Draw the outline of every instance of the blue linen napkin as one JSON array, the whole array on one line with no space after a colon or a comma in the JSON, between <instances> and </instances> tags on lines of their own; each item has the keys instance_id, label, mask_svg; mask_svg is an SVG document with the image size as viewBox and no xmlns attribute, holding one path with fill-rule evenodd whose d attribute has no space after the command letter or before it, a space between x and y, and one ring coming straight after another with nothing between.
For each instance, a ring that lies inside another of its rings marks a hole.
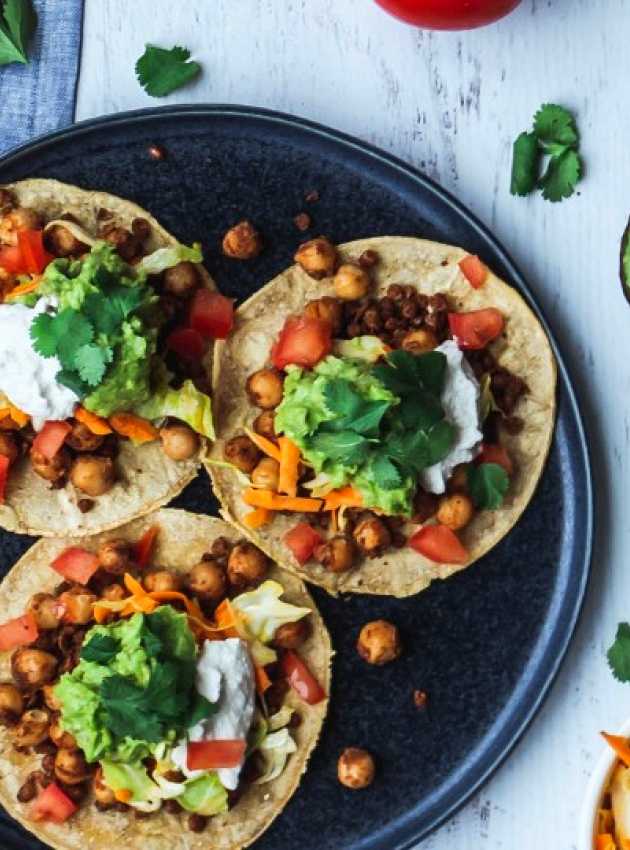
<instances>
[{"instance_id":1,"label":"blue linen napkin","mask_svg":"<svg viewBox=\"0 0 630 850\"><path fill-rule=\"evenodd\" d=\"M38 26L29 48L30 63L26 66L15 64L0 67L0 154L34 137L72 123L74 118L76 87L81 44L83 8L83 0L33 0L38 16Z\"/></svg>"}]
</instances>

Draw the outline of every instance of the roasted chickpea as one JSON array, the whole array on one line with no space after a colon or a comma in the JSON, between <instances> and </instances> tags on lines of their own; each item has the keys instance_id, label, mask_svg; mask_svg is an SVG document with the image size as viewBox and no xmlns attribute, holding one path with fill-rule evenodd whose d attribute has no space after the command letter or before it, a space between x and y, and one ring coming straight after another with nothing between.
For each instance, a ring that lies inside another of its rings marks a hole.
<instances>
[{"instance_id":1,"label":"roasted chickpea","mask_svg":"<svg viewBox=\"0 0 630 850\"><path fill-rule=\"evenodd\" d=\"M225 571L215 559L208 559L200 562L192 568L187 577L187 585L191 592L202 599L217 601L221 599L225 596L227 587L227 579Z\"/></svg>"},{"instance_id":2,"label":"roasted chickpea","mask_svg":"<svg viewBox=\"0 0 630 850\"><path fill-rule=\"evenodd\" d=\"M175 461L189 460L198 452L200 445L200 440L198 435L189 426L182 424L165 425L159 432L163 450L167 457Z\"/></svg>"},{"instance_id":3,"label":"roasted chickpea","mask_svg":"<svg viewBox=\"0 0 630 850\"><path fill-rule=\"evenodd\" d=\"M128 571L131 567L132 561L132 549L130 544L126 541L122 539L112 539L103 543L99 548L97 554L100 567L108 573L115 575L121 575Z\"/></svg>"},{"instance_id":4,"label":"roasted chickpea","mask_svg":"<svg viewBox=\"0 0 630 850\"><path fill-rule=\"evenodd\" d=\"M115 227L108 227L103 234L103 238L113 246L122 259L128 262L134 259L140 253L142 240L125 228L113 226Z\"/></svg>"},{"instance_id":5,"label":"roasted chickpea","mask_svg":"<svg viewBox=\"0 0 630 850\"><path fill-rule=\"evenodd\" d=\"M49 731L49 737L58 749L77 749L77 744L76 740L72 734L62 729L58 719L56 719L51 723Z\"/></svg>"},{"instance_id":6,"label":"roasted chickpea","mask_svg":"<svg viewBox=\"0 0 630 850\"><path fill-rule=\"evenodd\" d=\"M53 595L46 593L38 593L30 598L27 606L27 610L32 613L37 623L39 629L46 630L56 629L61 623L64 611L62 606L58 600Z\"/></svg>"},{"instance_id":7,"label":"roasted chickpea","mask_svg":"<svg viewBox=\"0 0 630 850\"><path fill-rule=\"evenodd\" d=\"M266 576L269 569L269 560L263 552L251 543L245 541L235 545L229 555L227 571L230 584L238 588L262 581Z\"/></svg>"},{"instance_id":8,"label":"roasted chickpea","mask_svg":"<svg viewBox=\"0 0 630 850\"><path fill-rule=\"evenodd\" d=\"M51 654L41 650L24 647L16 650L13 654L11 660L12 675L18 687L25 690L29 689L34 690L48 683L54 678L57 668L57 659Z\"/></svg>"},{"instance_id":9,"label":"roasted chickpea","mask_svg":"<svg viewBox=\"0 0 630 850\"><path fill-rule=\"evenodd\" d=\"M349 788L355 790L366 788L373 782L375 774L375 766L373 758L370 753L363 749L351 747L345 749L338 760L338 778L340 783Z\"/></svg>"},{"instance_id":10,"label":"roasted chickpea","mask_svg":"<svg viewBox=\"0 0 630 850\"><path fill-rule=\"evenodd\" d=\"M363 515L358 523L355 527L353 533L354 541L362 552L369 557L376 557L383 553L391 544L392 538L391 532L385 522L373 514L369 513Z\"/></svg>"},{"instance_id":11,"label":"roasted chickpea","mask_svg":"<svg viewBox=\"0 0 630 850\"><path fill-rule=\"evenodd\" d=\"M258 230L247 220L243 220L228 230L225 235L222 242L222 249L225 256L232 258L242 260L247 260L252 259L259 255L263 247L263 242L262 237Z\"/></svg>"},{"instance_id":12,"label":"roasted chickpea","mask_svg":"<svg viewBox=\"0 0 630 850\"><path fill-rule=\"evenodd\" d=\"M426 329L416 329L408 332L402 339L401 346L405 350L415 354L422 354L431 351L437 347L439 343L438 339L433 331Z\"/></svg>"},{"instance_id":13,"label":"roasted chickpea","mask_svg":"<svg viewBox=\"0 0 630 850\"><path fill-rule=\"evenodd\" d=\"M342 328L344 315L342 304L335 298L328 296L323 297L309 302L304 311L305 316L327 322L331 326L334 336L338 335Z\"/></svg>"},{"instance_id":14,"label":"roasted chickpea","mask_svg":"<svg viewBox=\"0 0 630 850\"><path fill-rule=\"evenodd\" d=\"M98 597L85 588L78 586L62 593L59 597L59 602L64 606L65 610L64 618L65 622L77 625L84 625L90 622L93 618L93 605L98 601Z\"/></svg>"},{"instance_id":15,"label":"roasted chickpea","mask_svg":"<svg viewBox=\"0 0 630 850\"><path fill-rule=\"evenodd\" d=\"M77 749L73 750L69 749L59 749L55 757L54 771L57 778L61 781L69 785L77 785L89 779L92 775L92 771L86 761L82 752Z\"/></svg>"},{"instance_id":16,"label":"roasted chickpea","mask_svg":"<svg viewBox=\"0 0 630 850\"><path fill-rule=\"evenodd\" d=\"M102 769L99 765L93 779L93 791L96 802L104 806L114 805L116 802L116 798L113 790L106 785L103 779L103 774Z\"/></svg>"},{"instance_id":17,"label":"roasted chickpea","mask_svg":"<svg viewBox=\"0 0 630 850\"><path fill-rule=\"evenodd\" d=\"M455 494L445 496L440 499L437 515L438 522L454 531L462 529L470 522L474 515L474 506L469 496L464 493L453 493Z\"/></svg>"},{"instance_id":18,"label":"roasted chickpea","mask_svg":"<svg viewBox=\"0 0 630 850\"><path fill-rule=\"evenodd\" d=\"M54 692L55 688L55 684L47 684L42 689L45 705L52 711L59 712L62 708L62 704Z\"/></svg>"},{"instance_id":19,"label":"roasted chickpea","mask_svg":"<svg viewBox=\"0 0 630 850\"><path fill-rule=\"evenodd\" d=\"M118 584L111 584L104 588L101 595L103 600L108 601L120 601L128 596L128 594L122 586Z\"/></svg>"},{"instance_id":20,"label":"roasted chickpea","mask_svg":"<svg viewBox=\"0 0 630 850\"><path fill-rule=\"evenodd\" d=\"M303 644L309 635L310 631L308 621L304 618L295 622L283 624L277 628L272 642L273 646L279 649L291 650L296 649Z\"/></svg>"},{"instance_id":21,"label":"roasted chickpea","mask_svg":"<svg viewBox=\"0 0 630 850\"><path fill-rule=\"evenodd\" d=\"M273 441L276 441L276 436L274 423L275 419L275 414L271 411L264 411L253 421L253 429L256 433Z\"/></svg>"},{"instance_id":22,"label":"roasted chickpea","mask_svg":"<svg viewBox=\"0 0 630 850\"><path fill-rule=\"evenodd\" d=\"M165 292L180 298L189 297L199 284L199 277L196 266L192 262L184 261L171 268L164 271L163 278L163 288Z\"/></svg>"},{"instance_id":23,"label":"roasted chickpea","mask_svg":"<svg viewBox=\"0 0 630 850\"><path fill-rule=\"evenodd\" d=\"M62 448L58 451L52 459L48 458L39 451L31 447L30 452L30 457L33 470L37 475L54 484L61 482L65 478L71 463L71 459L69 454L66 449Z\"/></svg>"},{"instance_id":24,"label":"roasted chickpea","mask_svg":"<svg viewBox=\"0 0 630 850\"><path fill-rule=\"evenodd\" d=\"M261 452L247 435L240 435L232 438L225 443L223 451L225 460L231 463L244 473L249 474L254 470L261 456Z\"/></svg>"},{"instance_id":25,"label":"roasted chickpea","mask_svg":"<svg viewBox=\"0 0 630 850\"><path fill-rule=\"evenodd\" d=\"M40 709L32 709L25 712L21 717L18 724L13 731L13 741L15 745L23 747L36 746L44 741L49 737L50 721L50 716L48 712Z\"/></svg>"},{"instance_id":26,"label":"roasted chickpea","mask_svg":"<svg viewBox=\"0 0 630 850\"><path fill-rule=\"evenodd\" d=\"M5 432L0 432L0 455L7 457L9 461L9 464L13 464L17 459L19 455L19 450L17 440L12 434Z\"/></svg>"},{"instance_id":27,"label":"roasted chickpea","mask_svg":"<svg viewBox=\"0 0 630 850\"><path fill-rule=\"evenodd\" d=\"M93 452L100 448L104 441L104 436L95 434L83 423L76 420L72 420L72 430L67 436L65 442L74 450L78 452Z\"/></svg>"},{"instance_id":28,"label":"roasted chickpea","mask_svg":"<svg viewBox=\"0 0 630 850\"><path fill-rule=\"evenodd\" d=\"M335 295L340 299L344 301L351 301L358 300L366 296L368 292L370 284L368 273L358 265L348 263L340 266L335 275L334 282Z\"/></svg>"},{"instance_id":29,"label":"roasted chickpea","mask_svg":"<svg viewBox=\"0 0 630 850\"><path fill-rule=\"evenodd\" d=\"M89 250L88 246L75 237L69 228L56 224L46 230L45 238L47 247L54 256L59 257L79 256L85 253Z\"/></svg>"},{"instance_id":30,"label":"roasted chickpea","mask_svg":"<svg viewBox=\"0 0 630 850\"><path fill-rule=\"evenodd\" d=\"M357 644L357 651L364 660L373 665L381 666L398 658L402 650L398 628L387 620L375 620L364 625L360 632Z\"/></svg>"},{"instance_id":31,"label":"roasted chickpea","mask_svg":"<svg viewBox=\"0 0 630 850\"><path fill-rule=\"evenodd\" d=\"M352 568L356 555L356 548L352 540L342 535L339 535L332 538L315 549L315 559L329 571L335 573L340 573L348 571Z\"/></svg>"},{"instance_id":32,"label":"roasted chickpea","mask_svg":"<svg viewBox=\"0 0 630 850\"><path fill-rule=\"evenodd\" d=\"M252 403L262 409L272 409L278 406L282 400L283 396L283 378L277 370L269 368L263 368L249 376L246 383L246 390Z\"/></svg>"},{"instance_id":33,"label":"roasted chickpea","mask_svg":"<svg viewBox=\"0 0 630 850\"><path fill-rule=\"evenodd\" d=\"M293 258L310 277L319 280L333 275L338 264L338 256L336 248L326 237L321 236L314 239L307 241L300 245Z\"/></svg>"},{"instance_id":34,"label":"roasted chickpea","mask_svg":"<svg viewBox=\"0 0 630 850\"><path fill-rule=\"evenodd\" d=\"M447 483L447 492L452 493L462 492L464 493L468 491L468 474L469 464L461 464L455 467Z\"/></svg>"},{"instance_id":35,"label":"roasted chickpea","mask_svg":"<svg viewBox=\"0 0 630 850\"><path fill-rule=\"evenodd\" d=\"M115 483L115 471L113 462L111 458L91 455L86 455L78 458L73 462L70 474L70 480L77 489L92 497L100 496L108 492Z\"/></svg>"},{"instance_id":36,"label":"roasted chickpea","mask_svg":"<svg viewBox=\"0 0 630 850\"><path fill-rule=\"evenodd\" d=\"M181 590L183 583L183 578L179 575L166 570L156 570L146 574L143 579L143 583L147 591L152 592L164 592L177 591Z\"/></svg>"},{"instance_id":37,"label":"roasted chickpea","mask_svg":"<svg viewBox=\"0 0 630 850\"><path fill-rule=\"evenodd\" d=\"M12 724L16 722L22 714L24 707L24 700L17 687L12 683L0 683L0 723L7 724Z\"/></svg>"},{"instance_id":38,"label":"roasted chickpea","mask_svg":"<svg viewBox=\"0 0 630 850\"><path fill-rule=\"evenodd\" d=\"M267 457L263 457L252 472L251 477L252 484L256 487L276 491L278 486L279 478L279 464L275 459Z\"/></svg>"}]
</instances>

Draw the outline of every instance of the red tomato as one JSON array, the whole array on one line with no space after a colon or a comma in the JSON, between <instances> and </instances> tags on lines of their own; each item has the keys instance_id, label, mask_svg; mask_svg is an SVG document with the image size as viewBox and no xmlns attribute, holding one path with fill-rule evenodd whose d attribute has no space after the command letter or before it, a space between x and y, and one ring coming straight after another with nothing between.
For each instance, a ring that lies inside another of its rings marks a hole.
<instances>
[{"instance_id":1,"label":"red tomato","mask_svg":"<svg viewBox=\"0 0 630 850\"><path fill-rule=\"evenodd\" d=\"M46 458L51 459L55 456L62 446L66 437L72 429L68 422L61 420L48 420L35 438L32 445L32 448L42 453Z\"/></svg>"},{"instance_id":2,"label":"red tomato","mask_svg":"<svg viewBox=\"0 0 630 850\"><path fill-rule=\"evenodd\" d=\"M52 568L60 574L66 579L84 585L86 585L99 566L99 562L97 557L94 553L78 547L70 547L62 552L51 564Z\"/></svg>"},{"instance_id":3,"label":"red tomato","mask_svg":"<svg viewBox=\"0 0 630 850\"><path fill-rule=\"evenodd\" d=\"M289 316L276 342L272 347L271 358L275 367L281 369L290 364L306 367L311 367L315 365L332 351L332 328L328 322L316 318Z\"/></svg>"},{"instance_id":4,"label":"red tomato","mask_svg":"<svg viewBox=\"0 0 630 850\"><path fill-rule=\"evenodd\" d=\"M469 554L455 533L445 525L426 525L414 533L408 542L410 546L430 560L438 563L453 564L465 564L468 560Z\"/></svg>"},{"instance_id":5,"label":"red tomato","mask_svg":"<svg viewBox=\"0 0 630 850\"><path fill-rule=\"evenodd\" d=\"M78 810L78 806L73 802L57 784L53 782L41 791L34 804L33 811L34 819L38 821L42 820L46 820L61 824L67 820Z\"/></svg>"},{"instance_id":6,"label":"red tomato","mask_svg":"<svg viewBox=\"0 0 630 850\"><path fill-rule=\"evenodd\" d=\"M145 569L150 562L159 529L159 526L154 525L147 530L136 544L134 548L134 558L137 564L140 569Z\"/></svg>"},{"instance_id":7,"label":"red tomato","mask_svg":"<svg viewBox=\"0 0 630 850\"><path fill-rule=\"evenodd\" d=\"M448 313L448 320L450 329L460 349L468 349L475 350L482 349L501 334L504 328L505 322L504 318L500 311L495 308L488 308L465 313Z\"/></svg>"},{"instance_id":8,"label":"red tomato","mask_svg":"<svg viewBox=\"0 0 630 850\"><path fill-rule=\"evenodd\" d=\"M322 541L321 535L316 531L306 522L300 522L292 529L284 535L284 541L300 564L306 563L311 557L315 549Z\"/></svg>"},{"instance_id":9,"label":"red tomato","mask_svg":"<svg viewBox=\"0 0 630 850\"><path fill-rule=\"evenodd\" d=\"M27 613L26 615L10 620L0 626L0 651L4 651L33 643L38 638L38 628L34 617L31 613Z\"/></svg>"},{"instance_id":10,"label":"red tomato","mask_svg":"<svg viewBox=\"0 0 630 850\"><path fill-rule=\"evenodd\" d=\"M496 464L504 468L504 469L509 476L513 473L513 463L507 451L503 446L496 444L491 444L483 443L480 451L475 460L476 464L489 463Z\"/></svg>"},{"instance_id":11,"label":"red tomato","mask_svg":"<svg viewBox=\"0 0 630 850\"><path fill-rule=\"evenodd\" d=\"M326 696L324 690L312 674L302 659L294 651L288 651L284 653L281 664L283 671L290 684L299 696L307 703L313 705L322 701Z\"/></svg>"},{"instance_id":12,"label":"red tomato","mask_svg":"<svg viewBox=\"0 0 630 850\"><path fill-rule=\"evenodd\" d=\"M0 455L0 504L4 503L5 499L6 485L8 480L8 476L10 464L10 461L8 457L4 455Z\"/></svg>"},{"instance_id":13,"label":"red tomato","mask_svg":"<svg viewBox=\"0 0 630 850\"><path fill-rule=\"evenodd\" d=\"M46 251L43 242L43 231L39 230L22 230L17 232L18 245L22 254L23 264L23 270L29 274L33 275L37 275L41 274L54 257Z\"/></svg>"},{"instance_id":14,"label":"red tomato","mask_svg":"<svg viewBox=\"0 0 630 850\"><path fill-rule=\"evenodd\" d=\"M207 351L207 343L198 331L191 328L182 327L176 329L170 333L166 340L167 347L172 350L183 359L195 361L201 360Z\"/></svg>"},{"instance_id":15,"label":"red tomato","mask_svg":"<svg viewBox=\"0 0 630 850\"><path fill-rule=\"evenodd\" d=\"M18 245L14 246L5 246L0 249L0 266L8 272L12 274L18 274L24 272L22 253Z\"/></svg>"},{"instance_id":16,"label":"red tomato","mask_svg":"<svg viewBox=\"0 0 630 850\"><path fill-rule=\"evenodd\" d=\"M463 274L473 288L477 289L481 288L487 279L488 269L486 265L475 255L469 255L461 260L458 265Z\"/></svg>"},{"instance_id":17,"label":"red tomato","mask_svg":"<svg viewBox=\"0 0 630 850\"><path fill-rule=\"evenodd\" d=\"M215 740L211 741L189 742L187 749L187 766L189 770L205 770L238 767L244 759L246 748L246 740Z\"/></svg>"},{"instance_id":18,"label":"red tomato","mask_svg":"<svg viewBox=\"0 0 630 850\"><path fill-rule=\"evenodd\" d=\"M484 25L495 21L512 11L519 5L520 0L375 0L378 4L398 18L418 26L436 29L468 29Z\"/></svg>"},{"instance_id":19,"label":"red tomato","mask_svg":"<svg viewBox=\"0 0 630 850\"><path fill-rule=\"evenodd\" d=\"M191 305L189 321L191 327L207 339L225 339L233 327L234 317L234 301L216 292L203 288L196 291Z\"/></svg>"}]
</instances>

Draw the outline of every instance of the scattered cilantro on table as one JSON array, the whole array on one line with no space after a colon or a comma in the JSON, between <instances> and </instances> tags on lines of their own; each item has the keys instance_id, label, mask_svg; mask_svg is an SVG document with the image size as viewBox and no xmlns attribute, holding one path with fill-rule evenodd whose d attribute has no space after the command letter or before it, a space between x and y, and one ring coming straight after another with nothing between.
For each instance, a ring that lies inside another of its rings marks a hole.
<instances>
[{"instance_id":1,"label":"scattered cilantro on table","mask_svg":"<svg viewBox=\"0 0 630 850\"><path fill-rule=\"evenodd\" d=\"M626 682L630 681L630 623L619 623L615 640L608 651L607 656L609 665L615 678L622 682Z\"/></svg>"},{"instance_id":2,"label":"scattered cilantro on table","mask_svg":"<svg viewBox=\"0 0 630 850\"><path fill-rule=\"evenodd\" d=\"M526 196L536 188L541 189L543 198L552 202L558 202L571 196L582 175L582 162L578 152L579 144L579 135L573 115L563 107L555 104L543 104L534 117L533 131L519 134L513 146L513 158L510 190L513 195ZM546 156L547 164L543 171L543 163Z\"/></svg>"},{"instance_id":3,"label":"scattered cilantro on table","mask_svg":"<svg viewBox=\"0 0 630 850\"><path fill-rule=\"evenodd\" d=\"M194 61L189 61L191 53L188 49L176 46L170 50L147 44L144 53L137 62L135 69L138 80L147 93L153 97L163 97L190 82L201 73L201 65Z\"/></svg>"},{"instance_id":4,"label":"scattered cilantro on table","mask_svg":"<svg viewBox=\"0 0 630 850\"><path fill-rule=\"evenodd\" d=\"M509 477L505 469L498 464L492 463L480 463L482 464L469 466L467 474L468 486L472 499L476 507L481 510L497 510L502 506L504 497L509 487Z\"/></svg>"},{"instance_id":5,"label":"scattered cilantro on table","mask_svg":"<svg viewBox=\"0 0 630 850\"><path fill-rule=\"evenodd\" d=\"M27 51L29 42L37 26L37 16L30 0L0 0L0 66L14 63L27 64L29 60Z\"/></svg>"}]
</instances>

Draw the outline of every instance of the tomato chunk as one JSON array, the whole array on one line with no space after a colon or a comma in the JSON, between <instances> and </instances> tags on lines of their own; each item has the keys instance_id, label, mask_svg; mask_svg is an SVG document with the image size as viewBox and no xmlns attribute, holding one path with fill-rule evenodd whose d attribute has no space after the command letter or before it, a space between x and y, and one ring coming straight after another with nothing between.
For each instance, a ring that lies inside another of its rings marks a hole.
<instances>
[{"instance_id":1,"label":"tomato chunk","mask_svg":"<svg viewBox=\"0 0 630 850\"><path fill-rule=\"evenodd\" d=\"M501 334L505 325L505 320L500 311L495 308L485 308L485 309L464 313L449 313L448 317L450 329L460 349L468 349L477 350L482 349Z\"/></svg>"},{"instance_id":2,"label":"tomato chunk","mask_svg":"<svg viewBox=\"0 0 630 850\"><path fill-rule=\"evenodd\" d=\"M300 564L306 563L311 557L315 549L322 541L322 536L306 522L301 522L284 535L284 541Z\"/></svg>"},{"instance_id":3,"label":"tomato chunk","mask_svg":"<svg viewBox=\"0 0 630 850\"><path fill-rule=\"evenodd\" d=\"M493 444L483 443L480 452L474 461L478 464L490 463L500 465L506 472L510 476L513 472L513 463L506 449L502 446L498 444Z\"/></svg>"},{"instance_id":4,"label":"tomato chunk","mask_svg":"<svg viewBox=\"0 0 630 850\"><path fill-rule=\"evenodd\" d=\"M281 369L288 365L292 364L304 367L311 367L315 365L332 351L332 328L328 322L315 318L290 316L287 320L271 352L271 359L275 367Z\"/></svg>"},{"instance_id":5,"label":"tomato chunk","mask_svg":"<svg viewBox=\"0 0 630 850\"><path fill-rule=\"evenodd\" d=\"M1 267L11 274L18 274L24 272L22 253L18 244L14 246L5 246L0 249L0 267Z\"/></svg>"},{"instance_id":6,"label":"tomato chunk","mask_svg":"<svg viewBox=\"0 0 630 850\"><path fill-rule=\"evenodd\" d=\"M425 526L414 533L408 542L410 546L430 560L437 563L454 564L463 564L467 562L469 557L468 552L454 532L446 526L438 524Z\"/></svg>"},{"instance_id":7,"label":"tomato chunk","mask_svg":"<svg viewBox=\"0 0 630 850\"><path fill-rule=\"evenodd\" d=\"M196 329L183 327L173 330L166 339L166 346L183 359L195 361L201 360L207 351L208 346L206 341Z\"/></svg>"},{"instance_id":8,"label":"tomato chunk","mask_svg":"<svg viewBox=\"0 0 630 850\"><path fill-rule=\"evenodd\" d=\"M469 255L458 263L460 269L472 287L478 289L482 287L486 280L488 275L488 267L481 261L477 255Z\"/></svg>"},{"instance_id":9,"label":"tomato chunk","mask_svg":"<svg viewBox=\"0 0 630 850\"><path fill-rule=\"evenodd\" d=\"M62 446L67 436L72 429L68 422L61 420L48 420L33 441L32 448L40 452L48 459L52 459L58 452Z\"/></svg>"},{"instance_id":10,"label":"tomato chunk","mask_svg":"<svg viewBox=\"0 0 630 850\"><path fill-rule=\"evenodd\" d=\"M47 820L59 824L63 823L71 817L79 808L54 781L41 791L34 804L33 809L33 815L35 820Z\"/></svg>"},{"instance_id":11,"label":"tomato chunk","mask_svg":"<svg viewBox=\"0 0 630 850\"><path fill-rule=\"evenodd\" d=\"M9 472L10 464L10 459L4 455L0 455L0 504L4 503Z\"/></svg>"},{"instance_id":12,"label":"tomato chunk","mask_svg":"<svg viewBox=\"0 0 630 850\"><path fill-rule=\"evenodd\" d=\"M244 759L246 748L246 741L239 739L234 740L220 740L193 742L188 742L187 753L187 766L189 770L199 770L238 767Z\"/></svg>"},{"instance_id":13,"label":"tomato chunk","mask_svg":"<svg viewBox=\"0 0 630 850\"><path fill-rule=\"evenodd\" d=\"M148 566L152 556L160 526L154 525L147 530L136 544L134 548L134 558L139 568L144 569Z\"/></svg>"},{"instance_id":14,"label":"tomato chunk","mask_svg":"<svg viewBox=\"0 0 630 850\"><path fill-rule=\"evenodd\" d=\"M233 327L234 319L234 300L215 292L203 288L196 291L192 301L189 320L191 327L207 339L225 339Z\"/></svg>"},{"instance_id":15,"label":"tomato chunk","mask_svg":"<svg viewBox=\"0 0 630 850\"><path fill-rule=\"evenodd\" d=\"M68 580L84 585L86 585L99 566L99 562L96 554L79 547L70 547L62 552L51 564L52 568Z\"/></svg>"},{"instance_id":16,"label":"tomato chunk","mask_svg":"<svg viewBox=\"0 0 630 850\"><path fill-rule=\"evenodd\" d=\"M29 274L34 275L38 275L42 273L50 262L55 259L52 255L47 252L44 246L43 239L43 231L39 230L22 230L17 232L18 245L22 254L23 266L23 270Z\"/></svg>"},{"instance_id":17,"label":"tomato chunk","mask_svg":"<svg viewBox=\"0 0 630 850\"><path fill-rule=\"evenodd\" d=\"M39 634L37 624L34 617L31 613L27 613L26 615L10 620L0 625L0 651L5 651L20 646L24 646L33 643L37 638Z\"/></svg>"},{"instance_id":18,"label":"tomato chunk","mask_svg":"<svg viewBox=\"0 0 630 850\"><path fill-rule=\"evenodd\" d=\"M294 651L286 651L281 662L283 671L290 684L303 701L309 704L313 705L322 701L326 696L325 692L308 668L304 661Z\"/></svg>"}]
</instances>

